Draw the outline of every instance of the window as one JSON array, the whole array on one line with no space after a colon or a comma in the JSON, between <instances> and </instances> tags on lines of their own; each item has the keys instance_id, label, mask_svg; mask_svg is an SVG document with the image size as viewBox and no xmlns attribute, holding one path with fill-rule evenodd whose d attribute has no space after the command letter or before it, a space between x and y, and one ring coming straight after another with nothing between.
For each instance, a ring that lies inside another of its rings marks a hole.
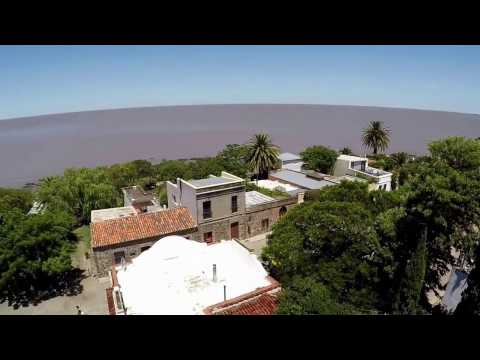
<instances>
[{"instance_id":1,"label":"window","mask_svg":"<svg viewBox=\"0 0 480 360\"><path fill-rule=\"evenodd\" d=\"M232 213L234 213L238 211L238 203L237 201L238 197L236 196L232 196L231 201L231 209Z\"/></svg>"},{"instance_id":2,"label":"window","mask_svg":"<svg viewBox=\"0 0 480 360\"><path fill-rule=\"evenodd\" d=\"M269 226L269 219L267 218L268 219L263 219L262 222L262 229L263 231L267 231Z\"/></svg>"},{"instance_id":3,"label":"window","mask_svg":"<svg viewBox=\"0 0 480 360\"><path fill-rule=\"evenodd\" d=\"M208 243L212 243L213 241L213 233L211 232L205 232L203 238L204 236L204 243L205 241L208 245Z\"/></svg>"},{"instance_id":4,"label":"window","mask_svg":"<svg viewBox=\"0 0 480 360\"><path fill-rule=\"evenodd\" d=\"M250 225L247 225L247 232L250 237L251 234L251 230Z\"/></svg>"},{"instance_id":5,"label":"window","mask_svg":"<svg viewBox=\"0 0 480 360\"><path fill-rule=\"evenodd\" d=\"M121 263L123 258L124 260L125 256L125 252L124 251L114 252L114 260L116 265L122 264Z\"/></svg>"},{"instance_id":6,"label":"window","mask_svg":"<svg viewBox=\"0 0 480 360\"><path fill-rule=\"evenodd\" d=\"M206 201L204 202L203 203L203 219L207 219L212 217L211 205L211 201Z\"/></svg>"},{"instance_id":7,"label":"window","mask_svg":"<svg viewBox=\"0 0 480 360\"><path fill-rule=\"evenodd\" d=\"M282 206L279 211L279 217L281 217L286 214L287 210L288 209L284 206Z\"/></svg>"},{"instance_id":8,"label":"window","mask_svg":"<svg viewBox=\"0 0 480 360\"><path fill-rule=\"evenodd\" d=\"M351 163L351 168L354 169L358 170L365 171L365 161L354 161L352 162Z\"/></svg>"},{"instance_id":9,"label":"window","mask_svg":"<svg viewBox=\"0 0 480 360\"><path fill-rule=\"evenodd\" d=\"M177 200L176 202L176 197L173 193L173 200L176 204Z\"/></svg>"},{"instance_id":10,"label":"window","mask_svg":"<svg viewBox=\"0 0 480 360\"><path fill-rule=\"evenodd\" d=\"M143 246L140 250L142 251L140 252L143 252L149 249L150 247L151 246L146 246L144 248Z\"/></svg>"}]
</instances>

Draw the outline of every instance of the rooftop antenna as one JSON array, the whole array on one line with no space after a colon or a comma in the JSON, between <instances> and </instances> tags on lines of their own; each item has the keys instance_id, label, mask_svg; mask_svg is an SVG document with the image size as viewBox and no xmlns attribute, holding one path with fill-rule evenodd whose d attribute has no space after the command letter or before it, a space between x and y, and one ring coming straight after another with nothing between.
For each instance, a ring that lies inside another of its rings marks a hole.
<instances>
[{"instance_id":1,"label":"rooftop antenna","mask_svg":"<svg viewBox=\"0 0 480 360\"><path fill-rule=\"evenodd\" d=\"M213 264L213 282L217 282L217 273L216 264Z\"/></svg>"}]
</instances>

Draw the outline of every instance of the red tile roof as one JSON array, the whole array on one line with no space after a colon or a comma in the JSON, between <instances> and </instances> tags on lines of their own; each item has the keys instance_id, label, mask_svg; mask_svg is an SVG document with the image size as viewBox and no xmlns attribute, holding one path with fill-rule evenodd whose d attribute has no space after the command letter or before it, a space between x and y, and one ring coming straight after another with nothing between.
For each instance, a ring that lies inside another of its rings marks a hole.
<instances>
[{"instance_id":1,"label":"red tile roof","mask_svg":"<svg viewBox=\"0 0 480 360\"><path fill-rule=\"evenodd\" d=\"M204 310L204 313L208 315L273 315L276 309L278 301L278 296L281 290L280 284L272 278L268 277L271 285L258 289L233 299L228 300L221 303L210 306Z\"/></svg>"},{"instance_id":2,"label":"red tile roof","mask_svg":"<svg viewBox=\"0 0 480 360\"><path fill-rule=\"evenodd\" d=\"M190 230L194 230L196 226L187 208L181 207L173 209L141 214L115 219L113 219L91 224L91 231L92 247L95 248L115 245L127 242L168 235Z\"/></svg>"},{"instance_id":3,"label":"red tile roof","mask_svg":"<svg viewBox=\"0 0 480 360\"><path fill-rule=\"evenodd\" d=\"M265 293L259 296L246 301L237 305L232 306L218 311L213 313L215 315L273 315L277 307L278 297L274 294Z\"/></svg>"}]
</instances>

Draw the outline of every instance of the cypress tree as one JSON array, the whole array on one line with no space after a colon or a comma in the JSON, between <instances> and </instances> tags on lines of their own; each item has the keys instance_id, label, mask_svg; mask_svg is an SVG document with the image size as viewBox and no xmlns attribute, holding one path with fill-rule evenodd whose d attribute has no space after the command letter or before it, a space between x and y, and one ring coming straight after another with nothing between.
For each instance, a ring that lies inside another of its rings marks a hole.
<instances>
[{"instance_id":1,"label":"cypress tree","mask_svg":"<svg viewBox=\"0 0 480 360\"><path fill-rule=\"evenodd\" d=\"M406 265L404 274L400 282L399 288L393 305L394 312L402 314L414 314L418 313L419 307L419 303L422 292L426 270L426 256L427 252L426 245L426 229L418 244L412 256Z\"/></svg>"}]
</instances>

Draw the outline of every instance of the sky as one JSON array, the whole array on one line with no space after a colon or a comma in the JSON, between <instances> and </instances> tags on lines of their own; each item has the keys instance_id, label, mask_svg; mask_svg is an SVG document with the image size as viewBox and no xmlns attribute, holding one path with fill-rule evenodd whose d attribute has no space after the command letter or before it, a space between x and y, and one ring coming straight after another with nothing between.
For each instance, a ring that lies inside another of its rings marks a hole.
<instances>
[{"instance_id":1,"label":"sky","mask_svg":"<svg viewBox=\"0 0 480 360\"><path fill-rule=\"evenodd\" d=\"M200 46L0 46L0 119L77 111L150 106L177 105L257 103L282 103L380 106L474 113L480 114L480 46Z\"/></svg>"}]
</instances>

